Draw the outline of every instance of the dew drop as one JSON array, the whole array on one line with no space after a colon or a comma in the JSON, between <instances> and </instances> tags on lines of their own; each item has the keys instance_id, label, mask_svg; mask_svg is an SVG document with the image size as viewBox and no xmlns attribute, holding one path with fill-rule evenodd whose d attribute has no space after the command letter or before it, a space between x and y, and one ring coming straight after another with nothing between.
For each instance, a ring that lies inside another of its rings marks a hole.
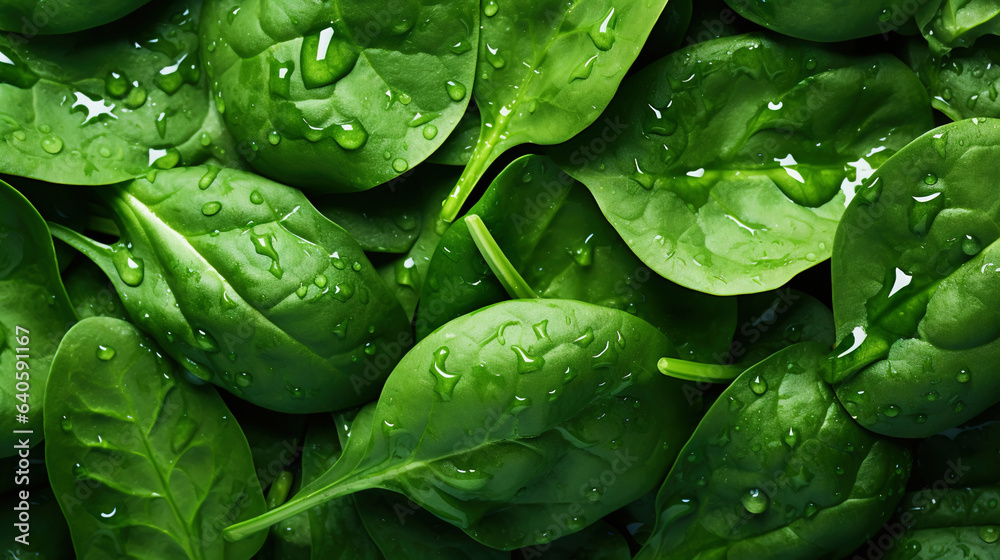
<instances>
[{"instance_id":1,"label":"dew drop","mask_svg":"<svg viewBox=\"0 0 1000 560\"><path fill-rule=\"evenodd\" d=\"M519 374L524 374L534 372L540 370L545 364L544 358L531 356L523 350L520 346L512 345L511 349L516 354L517 360L517 370Z\"/></svg>"},{"instance_id":2,"label":"dew drop","mask_svg":"<svg viewBox=\"0 0 1000 560\"><path fill-rule=\"evenodd\" d=\"M102 361L109 361L113 359L116 353L116 352L112 347L103 345L98 345L96 354L98 359Z\"/></svg>"},{"instance_id":3,"label":"dew drop","mask_svg":"<svg viewBox=\"0 0 1000 560\"><path fill-rule=\"evenodd\" d=\"M467 91L466 85L456 81L450 80L445 83L447 93L452 100L457 102L465 98Z\"/></svg>"},{"instance_id":4,"label":"dew drop","mask_svg":"<svg viewBox=\"0 0 1000 560\"><path fill-rule=\"evenodd\" d=\"M42 138L41 142L41 146L44 151L50 154L55 155L62 151L64 145L62 140L59 136L49 135Z\"/></svg>"},{"instance_id":5,"label":"dew drop","mask_svg":"<svg viewBox=\"0 0 1000 560\"><path fill-rule=\"evenodd\" d=\"M435 376L435 392L446 402L451 400L456 386L461 377L457 374L449 373L446 368L446 361L451 351L446 347L440 347L435 351L430 371Z\"/></svg>"},{"instance_id":6,"label":"dew drop","mask_svg":"<svg viewBox=\"0 0 1000 560\"><path fill-rule=\"evenodd\" d=\"M761 395L765 394L768 388L768 385L765 379L761 378L759 375L749 382L749 386L753 393L757 395Z\"/></svg>"},{"instance_id":7,"label":"dew drop","mask_svg":"<svg viewBox=\"0 0 1000 560\"><path fill-rule=\"evenodd\" d=\"M249 387L254 381L252 374L245 372L240 372L235 378L235 384L240 387L243 388Z\"/></svg>"},{"instance_id":8,"label":"dew drop","mask_svg":"<svg viewBox=\"0 0 1000 560\"><path fill-rule=\"evenodd\" d=\"M981 252L982 246L978 238L972 235L965 235L965 236L962 242L962 249L965 254L969 256L973 256Z\"/></svg>"},{"instance_id":9,"label":"dew drop","mask_svg":"<svg viewBox=\"0 0 1000 560\"><path fill-rule=\"evenodd\" d=\"M333 126L333 138L342 149L349 150L355 150L360 148L365 145L370 135L358 119L353 119L344 123L337 124Z\"/></svg>"},{"instance_id":10,"label":"dew drop","mask_svg":"<svg viewBox=\"0 0 1000 560\"><path fill-rule=\"evenodd\" d=\"M768 510L769 501L766 495L760 489L752 488L740 498L744 507L750 514L761 514Z\"/></svg>"},{"instance_id":11,"label":"dew drop","mask_svg":"<svg viewBox=\"0 0 1000 560\"><path fill-rule=\"evenodd\" d=\"M216 201L207 202L202 206L201 211L204 216L209 217L213 216L217 214L221 211L222 207L221 203Z\"/></svg>"},{"instance_id":12,"label":"dew drop","mask_svg":"<svg viewBox=\"0 0 1000 560\"><path fill-rule=\"evenodd\" d=\"M283 272L280 263L279 256L273 246L275 239L273 235L269 233L261 234L252 233L250 238L255 251L258 255L265 256L271 260L271 265L268 271L277 278L282 278Z\"/></svg>"},{"instance_id":13,"label":"dew drop","mask_svg":"<svg viewBox=\"0 0 1000 560\"><path fill-rule=\"evenodd\" d=\"M144 278L144 263L143 259L134 257L123 244L119 243L113 247L112 261L119 276L125 284L132 287L136 287L140 285Z\"/></svg>"}]
</instances>

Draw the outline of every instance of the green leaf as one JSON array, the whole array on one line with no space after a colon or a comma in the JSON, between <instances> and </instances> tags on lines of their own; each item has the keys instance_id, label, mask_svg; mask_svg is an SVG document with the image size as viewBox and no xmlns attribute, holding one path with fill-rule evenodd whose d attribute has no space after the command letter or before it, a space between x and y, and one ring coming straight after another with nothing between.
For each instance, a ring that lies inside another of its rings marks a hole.
<instances>
[{"instance_id":1,"label":"green leaf","mask_svg":"<svg viewBox=\"0 0 1000 560\"><path fill-rule=\"evenodd\" d=\"M819 343L793 345L744 372L713 404L684 448L657 496L657 528L635 560L678 558L701 560L727 558L838 559L866 539L869 531L887 521L901 495L910 473L910 457L907 449L867 432L853 422L818 373L827 349Z\"/></svg>"},{"instance_id":2,"label":"green leaf","mask_svg":"<svg viewBox=\"0 0 1000 560\"><path fill-rule=\"evenodd\" d=\"M11 60L0 68L0 172L74 185L104 185L132 179L153 169L199 164L213 159L234 167L241 166L235 144L210 100L208 82L198 62L197 20L201 4L200 0L179 0L151 5L112 27L65 36L37 37L25 42L14 35L0 34L0 60Z\"/></svg>"},{"instance_id":3,"label":"green leaf","mask_svg":"<svg viewBox=\"0 0 1000 560\"><path fill-rule=\"evenodd\" d=\"M309 197L310 202L326 217L346 230L366 252L385 253L405 253L412 248L421 232L424 219L420 206L426 198L423 187L423 181L415 178L420 171L411 171L388 183L363 192L331 194Z\"/></svg>"},{"instance_id":4,"label":"green leaf","mask_svg":"<svg viewBox=\"0 0 1000 560\"><path fill-rule=\"evenodd\" d=\"M735 300L696 293L662 279L639 261L604 218L587 190L560 171L545 156L527 156L514 161L494 181L469 213L479 215L502 251L535 292L545 298L576 299L630 312L661 329L677 346L679 357L712 361L711 355L726 353L735 325ZM428 270L416 324L419 339L449 320L507 298L507 294L483 258L465 224L457 224L445 233Z\"/></svg>"},{"instance_id":5,"label":"green leaf","mask_svg":"<svg viewBox=\"0 0 1000 560\"><path fill-rule=\"evenodd\" d=\"M443 170L437 166L425 166L414 175L414 180L420 183L411 190L419 195L419 203L412 207L413 214L420 216L421 225L414 243L406 253L377 267L380 276L402 305L408 317L412 319L416 312L424 282L428 275L431 264L431 260L437 249L444 233L440 219L441 207L440 202L454 183L458 173L452 170Z\"/></svg>"},{"instance_id":6,"label":"green leaf","mask_svg":"<svg viewBox=\"0 0 1000 560\"><path fill-rule=\"evenodd\" d=\"M507 550L550 541L557 536L548 528L553 515L570 513L565 533L578 531L657 485L693 424L698 407L684 396L681 383L658 374L654 362L670 343L656 328L624 312L566 300L518 300L487 307L449 323L410 350L389 378L370 421L354 420L358 426L372 426L366 434L354 427L341 461L281 508L227 529L227 537L237 539L332 499L366 489L382 488L404 493L427 510L457 526L484 545Z\"/></svg>"},{"instance_id":7,"label":"green leaf","mask_svg":"<svg viewBox=\"0 0 1000 560\"><path fill-rule=\"evenodd\" d=\"M258 171L277 180L319 192L344 192L365 190L393 179L432 155L459 123L471 98L479 36L478 2L471 0L432 2L428 0L400 0L377 5L361 0L342 0L330 2L207 0L201 35L213 38L201 50L228 128L253 150L252 166Z\"/></svg>"},{"instance_id":8,"label":"green leaf","mask_svg":"<svg viewBox=\"0 0 1000 560\"><path fill-rule=\"evenodd\" d=\"M921 441L916 453L916 464L923 480L930 484L941 481L953 486L960 484L964 486L983 486L997 484L1000 480L993 465L996 457L1000 455L1000 406L995 406L967 422Z\"/></svg>"},{"instance_id":9,"label":"green leaf","mask_svg":"<svg viewBox=\"0 0 1000 560\"><path fill-rule=\"evenodd\" d=\"M385 378L413 340L408 319L356 242L344 230L318 213L301 192L248 173L203 167L171 170L99 191L114 213L123 237L111 246L102 245L64 228L55 228L60 239L70 243L100 265L116 287L132 319L195 376L214 383L253 404L281 412L304 413L336 410L365 403L375 398Z\"/></svg>"},{"instance_id":10,"label":"green leaf","mask_svg":"<svg viewBox=\"0 0 1000 560\"><path fill-rule=\"evenodd\" d=\"M298 462L302 456L307 416L284 414L275 412L252 405L240 399L229 398L227 404L243 431L250 447L254 465L262 490L267 490L278 477L291 465Z\"/></svg>"},{"instance_id":11,"label":"green leaf","mask_svg":"<svg viewBox=\"0 0 1000 560\"><path fill-rule=\"evenodd\" d=\"M481 117L475 105L470 103L468 111L461 119L455 129L448 138L435 153L430 156L427 161L432 163L462 167L467 165L472 156L479 138L481 127Z\"/></svg>"},{"instance_id":12,"label":"green leaf","mask_svg":"<svg viewBox=\"0 0 1000 560\"><path fill-rule=\"evenodd\" d=\"M602 520L581 531L558 539L550 543L537 545L515 551L512 556L518 560L523 559L542 558L546 560L576 560L580 559L595 560L631 560L631 552L627 541L615 528Z\"/></svg>"},{"instance_id":13,"label":"green leaf","mask_svg":"<svg viewBox=\"0 0 1000 560\"><path fill-rule=\"evenodd\" d=\"M932 126L929 103L915 75L892 56L846 57L807 43L769 38L764 35L746 35L697 44L651 65L628 80L602 118L581 136L551 151L562 169L589 187L603 211L632 250L660 275L688 288L719 295L761 292L779 287L797 273L829 257L836 225L856 184L893 153Z\"/></svg>"},{"instance_id":14,"label":"green leaf","mask_svg":"<svg viewBox=\"0 0 1000 560\"><path fill-rule=\"evenodd\" d=\"M384 557L399 560L510 560L511 553L489 548L477 542L457 528L431 514L406 497L389 491L370 490L353 495L365 527Z\"/></svg>"},{"instance_id":15,"label":"green leaf","mask_svg":"<svg viewBox=\"0 0 1000 560\"><path fill-rule=\"evenodd\" d=\"M69 523L74 547L78 558L144 557L154 550L158 559L249 559L261 547L262 536L235 543L226 543L219 533L219 527L263 513L264 505L247 443L235 420L213 388L191 386L178 379L177 367L158 353L154 344L129 323L109 318L88 318L69 330L55 357L45 402L46 465L53 490Z\"/></svg>"},{"instance_id":16,"label":"green leaf","mask_svg":"<svg viewBox=\"0 0 1000 560\"><path fill-rule=\"evenodd\" d=\"M889 549L884 556L885 560L942 559L960 553L966 558L994 558L1000 551L1000 511L996 506L1000 500L1000 486L992 485L972 488L931 489L908 493L900 505L900 520L905 519L906 523L892 525L906 529L905 533L893 535L898 544Z\"/></svg>"},{"instance_id":17,"label":"green leaf","mask_svg":"<svg viewBox=\"0 0 1000 560\"><path fill-rule=\"evenodd\" d=\"M748 368L782 349L796 343L811 341L818 342L829 348L836 342L833 314L827 306L815 298L803 292L785 287L769 292L739 297L738 324L728 358L719 363L736 363Z\"/></svg>"},{"instance_id":18,"label":"green leaf","mask_svg":"<svg viewBox=\"0 0 1000 560\"><path fill-rule=\"evenodd\" d=\"M849 413L868 429L897 437L927 437L968 420L1000 401L1000 382L991 372L1000 355L1000 321L995 311L1000 301L995 279L1000 221L993 188L995 161L999 156L1000 120L972 119L940 127L919 138L884 164L862 189L845 214L837 235L832 263L833 301L839 342L825 374L827 381L837 384L837 392Z\"/></svg>"},{"instance_id":19,"label":"green leaf","mask_svg":"<svg viewBox=\"0 0 1000 560\"><path fill-rule=\"evenodd\" d=\"M98 266L87 260L79 260L71 265L63 274L63 281L65 285L66 291L78 317L82 319L92 317L110 317L124 320L128 320L128 315L125 307L118 295L113 284Z\"/></svg>"},{"instance_id":20,"label":"green leaf","mask_svg":"<svg viewBox=\"0 0 1000 560\"><path fill-rule=\"evenodd\" d=\"M447 200L441 217L449 223L458 216L463 205L491 163L509 148L526 143L549 145L566 141L594 122L611 99L640 50L667 1L629 2L599 0L584 2L566 2L562 0L485 0L483 4L482 28L479 46L479 63L475 85L475 99L482 117L482 127L475 150L455 188Z\"/></svg>"},{"instance_id":21,"label":"green leaf","mask_svg":"<svg viewBox=\"0 0 1000 560\"><path fill-rule=\"evenodd\" d=\"M38 35L70 33L95 27L117 20L150 1L146 0L5 0L0 15L0 30L16 33L19 39L32 40Z\"/></svg>"},{"instance_id":22,"label":"green leaf","mask_svg":"<svg viewBox=\"0 0 1000 560\"><path fill-rule=\"evenodd\" d=\"M1000 58L1000 37L990 36L980 38L973 47L953 49L948 55L932 56L926 46L912 42L908 51L909 63L926 87L931 97L933 107L942 112L954 121L978 117L1000 117L1000 94L997 84L1000 79L1000 67L994 62Z\"/></svg>"},{"instance_id":23,"label":"green leaf","mask_svg":"<svg viewBox=\"0 0 1000 560\"><path fill-rule=\"evenodd\" d=\"M1000 35L1000 6L990 0L932 0L921 4L915 19L924 37L929 43L932 53L939 55L947 54L952 48L973 46L977 39L985 35Z\"/></svg>"},{"instance_id":24,"label":"green leaf","mask_svg":"<svg viewBox=\"0 0 1000 560\"><path fill-rule=\"evenodd\" d=\"M896 31L909 24L918 3L911 4L899 3L894 0L850 0L838 3L826 2L802 2L798 0L726 0L727 4L744 17L767 28L782 34L812 41L829 42L843 41L881 34L886 38L891 31Z\"/></svg>"},{"instance_id":25,"label":"green leaf","mask_svg":"<svg viewBox=\"0 0 1000 560\"><path fill-rule=\"evenodd\" d=\"M311 559L316 560L382 560L378 549L367 533L353 496L345 496L327 502L302 514L308 519L311 535ZM322 477L340 458L343 450L338 435L337 427L331 417L311 420L305 441L302 464L302 486L306 487Z\"/></svg>"},{"instance_id":26,"label":"green leaf","mask_svg":"<svg viewBox=\"0 0 1000 560\"><path fill-rule=\"evenodd\" d=\"M12 430L30 430L36 435L29 440L34 444L41 442L43 402L49 368L57 347L64 334L77 318L60 278L52 238L42 218L27 200L9 185L0 180L0 371L6 372L0 385L0 428L2 432L0 458L17 454L15 447L19 436ZM18 422L19 415L23 415L25 422Z\"/></svg>"}]
</instances>

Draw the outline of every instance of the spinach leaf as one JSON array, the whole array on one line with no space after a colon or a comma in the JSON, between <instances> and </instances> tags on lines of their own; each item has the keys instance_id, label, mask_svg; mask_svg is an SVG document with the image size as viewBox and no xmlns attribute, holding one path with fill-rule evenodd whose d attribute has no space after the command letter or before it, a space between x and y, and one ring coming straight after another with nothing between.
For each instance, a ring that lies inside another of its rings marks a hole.
<instances>
[{"instance_id":1,"label":"spinach leaf","mask_svg":"<svg viewBox=\"0 0 1000 560\"><path fill-rule=\"evenodd\" d=\"M1000 406L995 406L968 422L935 435L922 441L917 449L916 457L918 470L925 482L930 486L941 480L950 485L979 486L997 484L1000 480L995 467L996 457L1000 456Z\"/></svg>"},{"instance_id":2,"label":"spinach leaf","mask_svg":"<svg viewBox=\"0 0 1000 560\"><path fill-rule=\"evenodd\" d=\"M341 0L334 2L207 0L201 33L205 40L202 51L220 110L233 134L253 150L252 164L258 172L281 181L320 192L344 192L365 190L393 179L433 154L459 122L471 97L479 35L478 1L470 0L435 2L428 0L394 0L377 5L361 0Z\"/></svg>"},{"instance_id":3,"label":"spinach leaf","mask_svg":"<svg viewBox=\"0 0 1000 560\"><path fill-rule=\"evenodd\" d=\"M510 560L511 553L489 548L473 540L459 529L434 516L406 497L389 491L369 490L354 496L366 528L379 547L383 556L395 560L416 560L431 559L454 560Z\"/></svg>"},{"instance_id":4,"label":"spinach leaf","mask_svg":"<svg viewBox=\"0 0 1000 560\"><path fill-rule=\"evenodd\" d=\"M0 428L2 432L0 458L16 454L17 435L12 430L30 430L37 434L42 432L43 401L50 364L62 336L77 319L60 277L52 238L42 218L27 200L9 185L0 180L0 371L4 372L0 386ZM36 435L30 441L35 444L42 439Z\"/></svg>"},{"instance_id":5,"label":"spinach leaf","mask_svg":"<svg viewBox=\"0 0 1000 560\"><path fill-rule=\"evenodd\" d=\"M578 559L597 560L631 560L631 553L628 543L616 529L604 521L599 521L584 530L558 539L550 543L536 545L516 551L512 554L512 560L539 558L546 560L574 560Z\"/></svg>"},{"instance_id":6,"label":"spinach leaf","mask_svg":"<svg viewBox=\"0 0 1000 560\"><path fill-rule=\"evenodd\" d=\"M858 180L932 125L929 104L916 76L897 59L883 54L861 58L841 56L812 44L747 35L697 44L659 61L630 78L600 121L574 140L551 150L559 166L590 189L603 211L634 252L656 272L685 287L721 296L777 289L797 273L829 257L837 222Z\"/></svg>"},{"instance_id":7,"label":"spinach leaf","mask_svg":"<svg viewBox=\"0 0 1000 560\"><path fill-rule=\"evenodd\" d=\"M366 252L385 253L405 253L413 247L421 230L424 217L419 208L421 202L427 198L423 190L423 181L412 170L390 182L363 192L311 196L309 201L326 217L346 230Z\"/></svg>"},{"instance_id":8,"label":"spinach leaf","mask_svg":"<svg viewBox=\"0 0 1000 560\"><path fill-rule=\"evenodd\" d=\"M76 262L63 273L62 279L67 293L77 315L80 319L92 317L110 317L124 320L128 320L128 315L125 307L115 290L114 284L110 282L99 267L89 261L84 260Z\"/></svg>"},{"instance_id":9,"label":"spinach leaf","mask_svg":"<svg viewBox=\"0 0 1000 560\"><path fill-rule=\"evenodd\" d=\"M728 37L746 33L764 31L761 27L743 18L726 4L723 0L700 0L692 5L691 22L683 39L682 45L686 47L696 44L724 37Z\"/></svg>"},{"instance_id":10,"label":"spinach leaf","mask_svg":"<svg viewBox=\"0 0 1000 560\"><path fill-rule=\"evenodd\" d=\"M906 25L914 15L909 5L890 0L853 0L845 2L804 2L800 0L726 0L727 4L744 17L767 28L782 34L813 41L828 42L842 41L880 34L885 35Z\"/></svg>"},{"instance_id":11,"label":"spinach leaf","mask_svg":"<svg viewBox=\"0 0 1000 560\"><path fill-rule=\"evenodd\" d=\"M311 542L312 536L308 516L303 513L284 520L272 527L261 550L255 558L262 560L311 560ZM301 477L300 469L294 467L293 470L282 471L273 484L266 497L268 509L272 509L282 504L287 498L290 492L296 492L300 489Z\"/></svg>"},{"instance_id":12,"label":"spinach leaf","mask_svg":"<svg viewBox=\"0 0 1000 560\"><path fill-rule=\"evenodd\" d=\"M761 361L780 350L795 343L813 341L821 343L828 348L833 346L836 340L833 313L821 302L809 295L786 287L770 292L739 297L739 325L730 348L728 363L738 363L748 367Z\"/></svg>"},{"instance_id":13,"label":"spinach leaf","mask_svg":"<svg viewBox=\"0 0 1000 560\"><path fill-rule=\"evenodd\" d=\"M883 556L886 560L941 560L952 558L985 558L995 558L1000 551L1000 510L997 506L1000 501L1000 486L992 485L983 487L940 490L935 488L907 494L900 506L900 519L907 530L903 533L894 535L898 543Z\"/></svg>"},{"instance_id":14,"label":"spinach leaf","mask_svg":"<svg viewBox=\"0 0 1000 560\"><path fill-rule=\"evenodd\" d=\"M682 395L682 383L656 373L655 362L670 346L669 340L651 325L624 312L568 300L535 300L498 303L450 322L409 351L387 381L371 420L357 425L372 427L362 432L356 426L340 461L281 508L227 529L227 537L238 539L328 500L366 489L381 488L404 493L423 507L488 546L507 550L546 542L580 530L650 490L660 480L692 426L698 407Z\"/></svg>"},{"instance_id":15,"label":"spinach leaf","mask_svg":"<svg viewBox=\"0 0 1000 560\"><path fill-rule=\"evenodd\" d=\"M326 502L301 514L308 520L311 534L311 559L316 560L382 560L379 550L368 534L353 496L343 496ZM338 434L337 427L331 417L311 419L307 435L302 464L302 482L304 487L321 478L339 459L343 450Z\"/></svg>"},{"instance_id":16,"label":"spinach leaf","mask_svg":"<svg viewBox=\"0 0 1000 560\"><path fill-rule=\"evenodd\" d=\"M925 134L886 162L866 183L845 214L837 233L832 264L833 301L839 343L825 371L826 381L837 384L837 393L849 413L868 429L897 437L927 437L971 419L1000 400L1000 381L990 371L1000 356L1000 323L996 311L1000 296L995 280L1000 220L992 186L999 151L996 140L1000 135L1000 120L974 119L946 125Z\"/></svg>"},{"instance_id":17,"label":"spinach leaf","mask_svg":"<svg viewBox=\"0 0 1000 560\"><path fill-rule=\"evenodd\" d=\"M612 308L624 310L652 323L675 342L680 356L708 360L714 354L725 352L735 326L735 300L694 293L659 277L640 262L609 225L587 190L557 169L547 157L530 155L516 160L499 175L469 213L479 215L502 250L530 287L543 297L580 300ZM431 262L423 292L416 327L420 339L447 321L508 297L505 290L480 254L467 227L461 224L446 231Z\"/></svg>"},{"instance_id":18,"label":"spinach leaf","mask_svg":"<svg viewBox=\"0 0 1000 560\"><path fill-rule=\"evenodd\" d=\"M223 399L241 427L248 442L253 460L254 468L262 489L266 491L291 465L298 463L302 456L307 416L278 413L252 405L240 399L223 394Z\"/></svg>"},{"instance_id":19,"label":"spinach leaf","mask_svg":"<svg viewBox=\"0 0 1000 560\"><path fill-rule=\"evenodd\" d=\"M202 73L198 59L197 19L201 4L199 0L181 0L155 3L110 28L65 36L36 38L20 42L16 36L0 34L0 104L4 114L0 121L0 172L74 185L100 185L125 181L154 169L197 164L213 159L234 167L240 166L237 149L210 100L206 77Z\"/></svg>"},{"instance_id":20,"label":"spinach leaf","mask_svg":"<svg viewBox=\"0 0 1000 560\"><path fill-rule=\"evenodd\" d=\"M695 560L718 558L836 559L851 551L890 516L910 474L910 453L903 447L865 431L852 421L818 373L827 351L823 345L810 342L791 346L742 373L711 407L682 451L657 497L658 516L656 531L635 559L684 558Z\"/></svg>"},{"instance_id":21,"label":"spinach leaf","mask_svg":"<svg viewBox=\"0 0 1000 560\"><path fill-rule=\"evenodd\" d=\"M450 169L442 170L436 167L427 167L417 176L423 184L418 188L422 201L419 207L414 208L421 217L421 225L416 241L408 252L377 267L380 276L402 305L411 321L415 315L425 278L427 278L433 257L440 243L443 233L440 220L441 206L440 202L454 183L458 173Z\"/></svg>"},{"instance_id":22,"label":"spinach leaf","mask_svg":"<svg viewBox=\"0 0 1000 560\"><path fill-rule=\"evenodd\" d=\"M637 66L644 66L643 61L658 59L675 51L683 44L686 32L691 22L693 9L692 0L673 0L668 2L653 28L640 54Z\"/></svg>"},{"instance_id":23,"label":"spinach leaf","mask_svg":"<svg viewBox=\"0 0 1000 560\"><path fill-rule=\"evenodd\" d=\"M213 388L191 386L178 379L176 365L161 356L151 341L127 322L109 318L87 318L76 325L65 335L54 360L45 400L46 464L51 485L69 524L77 558L145 556L153 549L159 559L248 559L261 547L262 536L235 543L224 542L219 527L263 513L264 501L254 473L250 452L241 430Z\"/></svg>"},{"instance_id":24,"label":"spinach leaf","mask_svg":"<svg viewBox=\"0 0 1000 560\"><path fill-rule=\"evenodd\" d=\"M436 152L429 157L427 161L431 163L464 167L470 160L477 144L481 128L481 116L474 103L470 103L468 110L459 122L455 129Z\"/></svg>"},{"instance_id":25,"label":"spinach leaf","mask_svg":"<svg viewBox=\"0 0 1000 560\"><path fill-rule=\"evenodd\" d=\"M915 19L924 37L929 43L932 53L939 55L948 53L952 48L973 46L977 39L985 35L1000 35L1000 7L992 0L932 0L921 4Z\"/></svg>"},{"instance_id":26,"label":"spinach leaf","mask_svg":"<svg viewBox=\"0 0 1000 560\"><path fill-rule=\"evenodd\" d=\"M0 31L20 33L19 39L32 40L37 35L43 35L67 33L88 29L111 22L124 16L150 1L147 0L4 0L0 14Z\"/></svg>"},{"instance_id":27,"label":"spinach leaf","mask_svg":"<svg viewBox=\"0 0 1000 560\"><path fill-rule=\"evenodd\" d=\"M65 228L53 226L59 238L78 248L101 267L116 287L131 317L196 377L214 383L256 405L281 412L302 413L336 410L371 401L378 393L382 382L412 341L409 322L355 241L342 229L318 213L299 191L244 172L202 167L171 170L98 191L113 212L122 234L120 241L108 247Z\"/></svg>"},{"instance_id":28,"label":"spinach leaf","mask_svg":"<svg viewBox=\"0 0 1000 560\"><path fill-rule=\"evenodd\" d=\"M1000 117L1000 106L997 83L1000 79L1000 67L995 62L1000 59L1000 38L992 35L979 39L973 47L953 49L949 54L938 57L931 55L926 45L911 44L908 52L909 63L926 87L931 97L931 105L955 121L977 117Z\"/></svg>"},{"instance_id":29,"label":"spinach leaf","mask_svg":"<svg viewBox=\"0 0 1000 560\"><path fill-rule=\"evenodd\" d=\"M479 45L479 64L474 89L475 101L481 113L482 127L475 151L445 205L441 218L450 223L458 216L463 205L491 163L506 150L525 143L549 145L566 141L594 122L610 101L666 4L666 0L651 0L647 2L621 2L613 0L597 0L586 2L566 2L562 0L486 0L483 4L482 30Z\"/></svg>"}]
</instances>

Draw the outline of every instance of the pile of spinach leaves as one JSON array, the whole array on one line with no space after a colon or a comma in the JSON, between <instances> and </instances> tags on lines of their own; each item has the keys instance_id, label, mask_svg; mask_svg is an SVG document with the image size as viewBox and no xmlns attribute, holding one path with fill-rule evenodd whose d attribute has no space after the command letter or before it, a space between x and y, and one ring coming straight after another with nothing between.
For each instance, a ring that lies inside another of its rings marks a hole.
<instances>
[{"instance_id":1,"label":"pile of spinach leaves","mask_svg":"<svg viewBox=\"0 0 1000 560\"><path fill-rule=\"evenodd\" d=\"M6 555L11 558L304 559L927 559L1000 557L1000 474L1000 310L1000 7L995 0L796 2L789 0L591 0L324 0L0 0L0 457Z\"/></svg>"}]
</instances>

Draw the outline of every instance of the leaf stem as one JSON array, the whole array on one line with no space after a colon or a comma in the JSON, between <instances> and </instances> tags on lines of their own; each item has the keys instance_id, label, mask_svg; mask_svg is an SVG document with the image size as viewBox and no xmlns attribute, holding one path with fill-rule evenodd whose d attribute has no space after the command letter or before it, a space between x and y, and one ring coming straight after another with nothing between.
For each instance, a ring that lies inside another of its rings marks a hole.
<instances>
[{"instance_id":1,"label":"leaf stem","mask_svg":"<svg viewBox=\"0 0 1000 560\"><path fill-rule=\"evenodd\" d=\"M254 518L234 524L223 530L223 537L230 541L239 541L257 532L264 530L273 525L328 501L363 490L376 487L379 481L378 477L372 480L359 480L346 484L336 484L330 485L301 498L296 496L291 500Z\"/></svg>"},{"instance_id":2,"label":"leaf stem","mask_svg":"<svg viewBox=\"0 0 1000 560\"><path fill-rule=\"evenodd\" d=\"M488 135L480 138L472 155L452 191L444 201L440 217L441 222L450 223L456 219L464 204L494 159L495 143L499 135L499 129L506 123L498 121L492 129L485 129L491 131Z\"/></svg>"},{"instance_id":3,"label":"leaf stem","mask_svg":"<svg viewBox=\"0 0 1000 560\"><path fill-rule=\"evenodd\" d=\"M101 259L109 257L112 249L108 246L93 240L81 234L76 231L59 224L52 222L47 222L48 227L53 237L59 239L85 255L96 263L101 264Z\"/></svg>"},{"instance_id":4,"label":"leaf stem","mask_svg":"<svg viewBox=\"0 0 1000 560\"><path fill-rule=\"evenodd\" d=\"M713 383L728 383L735 379L744 371L743 367L736 365L706 364L673 358L664 357L659 360L657 366L661 373L668 376L689 381Z\"/></svg>"},{"instance_id":5,"label":"leaf stem","mask_svg":"<svg viewBox=\"0 0 1000 560\"><path fill-rule=\"evenodd\" d=\"M518 272L500 248L480 217L474 213L465 218L465 222L476 245L489 266L511 297L515 299L535 299L539 297Z\"/></svg>"}]
</instances>

